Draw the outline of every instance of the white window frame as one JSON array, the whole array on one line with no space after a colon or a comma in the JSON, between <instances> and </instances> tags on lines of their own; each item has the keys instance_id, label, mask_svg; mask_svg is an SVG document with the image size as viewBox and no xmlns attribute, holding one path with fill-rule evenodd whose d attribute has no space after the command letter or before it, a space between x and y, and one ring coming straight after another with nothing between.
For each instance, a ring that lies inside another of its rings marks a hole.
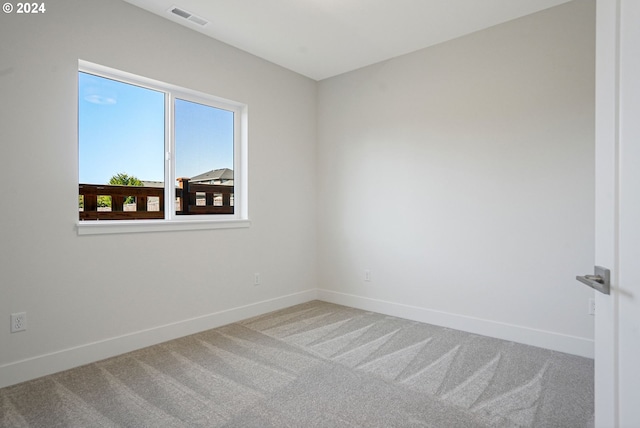
<instances>
[{"instance_id":1,"label":"white window frame","mask_svg":"<svg viewBox=\"0 0 640 428\"><path fill-rule=\"evenodd\" d=\"M168 231L238 228L249 227L248 210L248 176L247 167L248 141L247 137L248 125L248 105L196 91L85 61L79 60L78 71L165 93L165 195L165 218L154 220L94 220L77 222L77 231L79 235ZM174 105L176 98L206 105L234 112L234 214L207 214L188 216L176 215L175 190L175 172Z\"/></svg>"}]
</instances>

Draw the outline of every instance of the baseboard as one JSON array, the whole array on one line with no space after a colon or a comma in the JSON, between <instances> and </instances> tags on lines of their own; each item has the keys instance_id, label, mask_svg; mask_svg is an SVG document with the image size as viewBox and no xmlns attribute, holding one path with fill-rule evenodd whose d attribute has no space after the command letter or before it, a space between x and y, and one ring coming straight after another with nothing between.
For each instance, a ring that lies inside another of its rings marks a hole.
<instances>
[{"instance_id":1,"label":"baseboard","mask_svg":"<svg viewBox=\"0 0 640 428\"><path fill-rule=\"evenodd\" d=\"M332 291L319 288L317 295L319 300L379 313L450 328L468 332L566 353L594 359L594 344L593 340L546 331L533 329L516 325L481 319L386 301Z\"/></svg>"},{"instance_id":2,"label":"baseboard","mask_svg":"<svg viewBox=\"0 0 640 428\"><path fill-rule=\"evenodd\" d=\"M594 344L593 340L460 315L437 311L424 308L321 289L313 289L229 309L182 321L49 353L6 364L0 366L0 388L12 385L122 354L153 345L235 322L316 299L338 304L482 335L590 358L594 358Z\"/></svg>"},{"instance_id":3,"label":"baseboard","mask_svg":"<svg viewBox=\"0 0 640 428\"><path fill-rule=\"evenodd\" d=\"M305 291L221 311L178 322L78 346L6 364L0 366L0 388L12 385L94 362L181 337L218 327L248 318L313 300L317 298L316 288Z\"/></svg>"}]
</instances>

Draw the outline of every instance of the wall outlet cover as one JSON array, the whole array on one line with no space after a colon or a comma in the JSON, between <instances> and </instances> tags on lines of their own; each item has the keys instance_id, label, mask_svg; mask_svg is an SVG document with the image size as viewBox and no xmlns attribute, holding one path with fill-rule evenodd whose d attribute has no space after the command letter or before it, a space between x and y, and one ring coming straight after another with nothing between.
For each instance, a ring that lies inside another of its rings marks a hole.
<instances>
[{"instance_id":1,"label":"wall outlet cover","mask_svg":"<svg viewBox=\"0 0 640 428\"><path fill-rule=\"evenodd\" d=\"M27 323L26 312L22 312L16 313L11 314L11 320L10 329L11 333L23 331L27 329Z\"/></svg>"}]
</instances>

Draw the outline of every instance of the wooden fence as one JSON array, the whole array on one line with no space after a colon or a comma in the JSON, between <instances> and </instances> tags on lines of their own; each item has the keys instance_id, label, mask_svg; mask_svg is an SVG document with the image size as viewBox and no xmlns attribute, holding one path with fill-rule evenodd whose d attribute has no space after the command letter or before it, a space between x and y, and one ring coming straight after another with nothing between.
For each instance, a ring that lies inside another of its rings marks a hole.
<instances>
[{"instance_id":1,"label":"wooden fence","mask_svg":"<svg viewBox=\"0 0 640 428\"><path fill-rule=\"evenodd\" d=\"M79 215L80 220L111 220L164 219L164 189L157 187L106 185L79 184L79 194L83 200ZM234 214L233 198L234 186L190 183L188 179L178 179L179 187L175 189L177 215L224 214ZM98 196L109 196L111 200L111 210L98 209ZM135 205L124 204L128 197L135 197Z\"/></svg>"}]
</instances>

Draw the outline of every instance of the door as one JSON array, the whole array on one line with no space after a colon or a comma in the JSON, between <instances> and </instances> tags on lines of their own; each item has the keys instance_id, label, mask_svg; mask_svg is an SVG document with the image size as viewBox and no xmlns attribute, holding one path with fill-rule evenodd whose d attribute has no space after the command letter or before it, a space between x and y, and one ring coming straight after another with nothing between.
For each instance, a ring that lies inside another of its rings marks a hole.
<instances>
[{"instance_id":1,"label":"door","mask_svg":"<svg viewBox=\"0 0 640 428\"><path fill-rule=\"evenodd\" d=\"M640 427L640 298L640 2L636 0L597 0L596 81L596 264L610 268L612 272L611 296L596 293L595 342L595 427Z\"/></svg>"}]
</instances>

